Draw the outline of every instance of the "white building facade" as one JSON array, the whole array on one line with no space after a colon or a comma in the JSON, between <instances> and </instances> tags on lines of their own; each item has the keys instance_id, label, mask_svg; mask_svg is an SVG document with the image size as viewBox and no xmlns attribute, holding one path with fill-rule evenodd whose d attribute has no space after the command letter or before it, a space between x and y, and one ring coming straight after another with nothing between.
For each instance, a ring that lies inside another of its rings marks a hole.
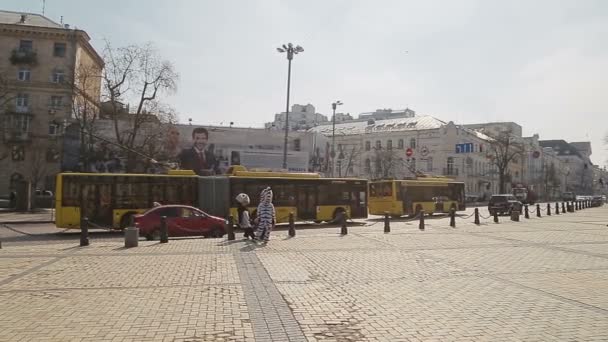
<instances>
[{"instance_id":1,"label":"white building facade","mask_svg":"<svg viewBox=\"0 0 608 342\"><path fill-rule=\"evenodd\" d=\"M456 125L451 122L447 123L430 116L417 116L404 118L381 120L374 120L337 124L335 134L336 154L333 159L334 176L352 176L373 179L388 178L401 179L421 174L446 176L465 183L467 194L483 197L497 191L497 177L488 157L487 152L491 138L481 133ZM311 130L332 138L332 126L319 126ZM342 169L346 167L349 173L338 173L338 169Z\"/></svg>"}]
</instances>

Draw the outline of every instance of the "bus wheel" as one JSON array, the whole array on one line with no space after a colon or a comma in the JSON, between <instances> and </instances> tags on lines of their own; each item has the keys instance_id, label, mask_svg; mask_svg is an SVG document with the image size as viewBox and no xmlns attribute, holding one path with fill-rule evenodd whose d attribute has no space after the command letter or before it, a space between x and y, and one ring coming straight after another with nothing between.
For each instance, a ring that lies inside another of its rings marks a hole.
<instances>
[{"instance_id":1,"label":"bus wheel","mask_svg":"<svg viewBox=\"0 0 608 342\"><path fill-rule=\"evenodd\" d=\"M343 208L336 208L334 212L332 217L332 221L333 223L337 223L339 218L340 218L340 213L346 213L345 209Z\"/></svg>"}]
</instances>

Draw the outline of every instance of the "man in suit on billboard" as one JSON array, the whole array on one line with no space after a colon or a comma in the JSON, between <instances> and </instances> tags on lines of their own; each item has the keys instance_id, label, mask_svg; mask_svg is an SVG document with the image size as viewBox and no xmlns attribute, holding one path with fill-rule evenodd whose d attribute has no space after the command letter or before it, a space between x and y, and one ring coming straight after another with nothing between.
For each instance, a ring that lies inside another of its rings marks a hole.
<instances>
[{"instance_id":1,"label":"man in suit on billboard","mask_svg":"<svg viewBox=\"0 0 608 342\"><path fill-rule=\"evenodd\" d=\"M193 170L197 175L212 175L218 173L218 163L215 157L213 149L213 145L208 145L209 135L208 131L202 127L198 127L192 130L193 147L187 149L183 149L179 155L179 159L181 168Z\"/></svg>"}]
</instances>

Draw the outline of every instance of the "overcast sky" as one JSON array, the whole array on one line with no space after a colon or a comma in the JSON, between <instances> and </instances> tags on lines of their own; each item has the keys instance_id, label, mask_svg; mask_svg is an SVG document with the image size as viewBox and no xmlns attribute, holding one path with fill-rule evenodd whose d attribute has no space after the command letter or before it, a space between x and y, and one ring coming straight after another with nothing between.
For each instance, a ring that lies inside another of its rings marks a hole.
<instances>
[{"instance_id":1,"label":"overcast sky","mask_svg":"<svg viewBox=\"0 0 608 342\"><path fill-rule=\"evenodd\" d=\"M346 104L340 109L355 115L380 108L412 108L415 112L458 123L475 123L491 121L514 121L522 125L526 135L540 134L541 138L592 142L594 163L604 165L608 159L608 152L602 137L608 133L606 81L608 77L608 1L575 0L495 1L388 1L316 0L296 1L262 0L258 1L114 0L96 1L46 0L46 15L58 22L63 15L63 21L88 32L95 47L100 51L106 39L116 46L153 41L166 58L174 62L181 76L178 93L167 100L178 110L182 123L191 118L195 124L226 124L233 120L237 126L260 126L285 109L287 61L275 48L286 42L302 45L306 52L296 56L293 63L291 103L314 104L320 113L331 113L331 102L339 99ZM2 9L41 13L43 0L2 0Z\"/></svg>"}]
</instances>

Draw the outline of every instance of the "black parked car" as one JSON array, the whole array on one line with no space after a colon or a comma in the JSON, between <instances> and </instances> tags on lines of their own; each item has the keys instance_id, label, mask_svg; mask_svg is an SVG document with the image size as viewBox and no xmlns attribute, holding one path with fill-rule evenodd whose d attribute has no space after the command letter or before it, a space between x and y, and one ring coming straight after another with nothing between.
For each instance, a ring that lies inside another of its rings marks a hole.
<instances>
[{"instance_id":1,"label":"black parked car","mask_svg":"<svg viewBox=\"0 0 608 342\"><path fill-rule=\"evenodd\" d=\"M512 210L516 210L521 212L522 208L522 203L518 200L511 194L500 194L498 195L492 195L488 205L488 209L491 215L494 215L494 212L501 215L504 214L510 214Z\"/></svg>"}]
</instances>

